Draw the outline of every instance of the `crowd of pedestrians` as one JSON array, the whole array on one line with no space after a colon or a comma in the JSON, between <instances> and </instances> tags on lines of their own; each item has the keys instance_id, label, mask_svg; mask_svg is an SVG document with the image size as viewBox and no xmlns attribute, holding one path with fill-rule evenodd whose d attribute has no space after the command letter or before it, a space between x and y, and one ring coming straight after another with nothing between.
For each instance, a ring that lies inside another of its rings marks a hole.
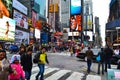
<instances>
[{"instance_id":1,"label":"crowd of pedestrians","mask_svg":"<svg viewBox=\"0 0 120 80\"><path fill-rule=\"evenodd\" d=\"M18 49L17 48L15 52L14 50L14 53L11 58L11 60L9 60L7 59L6 50L2 47L0 47L0 80L30 80L32 72L33 62L34 62L32 58L33 48L31 45L28 45L26 46L22 44L21 45ZM35 64L39 64L38 65L39 70L37 75L36 76L36 80L39 80L37 79L41 80L44 80L44 76L45 64L48 63L49 65L49 61L48 61L45 47L41 46L43 47L40 47L38 52L35 53L38 55L38 59L39 61ZM41 76L40 79L39 76Z\"/></svg>"},{"instance_id":2,"label":"crowd of pedestrians","mask_svg":"<svg viewBox=\"0 0 120 80\"><path fill-rule=\"evenodd\" d=\"M104 49L103 46L100 51L98 53L96 57L96 59L98 63L98 69L97 73L100 74L101 72L104 76L104 72L107 72L107 69L111 69L111 64L112 56L115 55L114 50L107 45ZM89 74L91 70L91 66L93 61L93 56L94 58L93 52L90 48L89 46L87 52L86 50L87 64L87 71ZM120 59L118 63L117 69L120 69ZM97 58L99 57L99 62ZM103 70L100 70L101 69Z\"/></svg>"}]
</instances>

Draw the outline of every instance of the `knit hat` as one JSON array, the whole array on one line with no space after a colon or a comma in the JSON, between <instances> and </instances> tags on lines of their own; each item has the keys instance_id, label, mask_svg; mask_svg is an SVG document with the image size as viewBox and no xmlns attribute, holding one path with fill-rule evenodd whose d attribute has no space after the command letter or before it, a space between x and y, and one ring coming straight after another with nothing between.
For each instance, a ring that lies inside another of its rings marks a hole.
<instances>
[{"instance_id":1,"label":"knit hat","mask_svg":"<svg viewBox=\"0 0 120 80\"><path fill-rule=\"evenodd\" d=\"M16 54L14 54L11 58L11 63L15 63L13 62L17 60L20 61L20 55Z\"/></svg>"}]
</instances>

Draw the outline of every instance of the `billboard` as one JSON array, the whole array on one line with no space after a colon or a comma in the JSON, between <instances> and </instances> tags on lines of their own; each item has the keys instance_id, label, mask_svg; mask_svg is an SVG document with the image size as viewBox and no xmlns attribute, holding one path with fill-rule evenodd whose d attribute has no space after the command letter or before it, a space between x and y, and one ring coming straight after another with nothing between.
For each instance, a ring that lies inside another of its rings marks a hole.
<instances>
[{"instance_id":1,"label":"billboard","mask_svg":"<svg viewBox=\"0 0 120 80\"><path fill-rule=\"evenodd\" d=\"M2 16L4 17L0 19L0 23L1 21L0 26L0 40L10 41L14 41L15 37L15 20L9 18L5 16Z\"/></svg>"},{"instance_id":2,"label":"billboard","mask_svg":"<svg viewBox=\"0 0 120 80\"><path fill-rule=\"evenodd\" d=\"M26 15L27 15L27 11L28 11L27 7L26 7L21 3L17 0L13 0L13 5L12 3L13 8L17 9L18 10Z\"/></svg>"},{"instance_id":3,"label":"billboard","mask_svg":"<svg viewBox=\"0 0 120 80\"><path fill-rule=\"evenodd\" d=\"M80 14L81 12L81 0L71 0L70 13L72 15Z\"/></svg>"},{"instance_id":4,"label":"billboard","mask_svg":"<svg viewBox=\"0 0 120 80\"><path fill-rule=\"evenodd\" d=\"M15 10L13 12L13 19L16 20L16 25L23 28L28 29L28 27L27 16L26 16L23 14Z\"/></svg>"},{"instance_id":5,"label":"billboard","mask_svg":"<svg viewBox=\"0 0 120 80\"><path fill-rule=\"evenodd\" d=\"M82 23L81 19L81 15L71 15L70 18L70 31L81 31L82 29L82 28L81 21Z\"/></svg>"},{"instance_id":6,"label":"billboard","mask_svg":"<svg viewBox=\"0 0 120 80\"><path fill-rule=\"evenodd\" d=\"M30 33L19 30L16 29L15 34L15 43L18 45L22 44L20 43L29 44L29 34Z\"/></svg>"},{"instance_id":7,"label":"billboard","mask_svg":"<svg viewBox=\"0 0 120 80\"><path fill-rule=\"evenodd\" d=\"M36 12L32 10L32 27L36 27L35 26L37 19L37 13Z\"/></svg>"},{"instance_id":8,"label":"billboard","mask_svg":"<svg viewBox=\"0 0 120 80\"><path fill-rule=\"evenodd\" d=\"M4 16L8 17L12 17L12 0L0 0L0 11Z\"/></svg>"},{"instance_id":9,"label":"billboard","mask_svg":"<svg viewBox=\"0 0 120 80\"><path fill-rule=\"evenodd\" d=\"M84 24L83 30L86 31L92 31L93 29L92 23L93 23L92 19L92 15L87 15L89 16L84 16L84 21L83 26Z\"/></svg>"},{"instance_id":10,"label":"billboard","mask_svg":"<svg viewBox=\"0 0 120 80\"><path fill-rule=\"evenodd\" d=\"M36 39L40 39L40 30L35 28L35 37Z\"/></svg>"}]
</instances>

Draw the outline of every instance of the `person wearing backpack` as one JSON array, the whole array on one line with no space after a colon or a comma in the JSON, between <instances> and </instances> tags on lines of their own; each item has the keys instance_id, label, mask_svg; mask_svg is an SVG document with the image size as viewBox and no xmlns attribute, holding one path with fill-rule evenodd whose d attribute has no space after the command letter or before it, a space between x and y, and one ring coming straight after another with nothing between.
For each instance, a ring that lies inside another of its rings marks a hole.
<instances>
[{"instance_id":1,"label":"person wearing backpack","mask_svg":"<svg viewBox=\"0 0 120 80\"><path fill-rule=\"evenodd\" d=\"M48 62L46 51L44 47L42 47L40 52L39 53L39 60L37 64L38 64L39 70L38 74L36 76L36 80L38 80L38 79L41 74L40 80L44 80L44 75L45 65L46 63L49 64L49 60Z\"/></svg>"},{"instance_id":2,"label":"person wearing backpack","mask_svg":"<svg viewBox=\"0 0 120 80\"><path fill-rule=\"evenodd\" d=\"M100 65L102 65L102 74L104 74L104 64L105 56L104 49L102 47L100 51L99 51L97 56L100 56L100 61L98 61L98 74L100 74Z\"/></svg>"}]
</instances>

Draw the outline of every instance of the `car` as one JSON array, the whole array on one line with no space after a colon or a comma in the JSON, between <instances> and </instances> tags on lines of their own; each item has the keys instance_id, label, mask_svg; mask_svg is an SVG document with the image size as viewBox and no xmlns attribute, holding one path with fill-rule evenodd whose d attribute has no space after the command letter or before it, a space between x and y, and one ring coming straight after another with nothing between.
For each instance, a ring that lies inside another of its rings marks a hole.
<instances>
[{"instance_id":1,"label":"car","mask_svg":"<svg viewBox=\"0 0 120 80\"><path fill-rule=\"evenodd\" d=\"M89 49L85 48L81 50L76 56L78 58L82 59L86 61L86 56L85 52ZM96 56L99 54L97 53L101 50L98 48L95 48L91 49L93 52L93 61L96 61Z\"/></svg>"},{"instance_id":2,"label":"car","mask_svg":"<svg viewBox=\"0 0 120 80\"><path fill-rule=\"evenodd\" d=\"M113 64L118 64L118 62L120 59L120 55L115 55L115 53L112 57L111 62Z\"/></svg>"}]
</instances>

